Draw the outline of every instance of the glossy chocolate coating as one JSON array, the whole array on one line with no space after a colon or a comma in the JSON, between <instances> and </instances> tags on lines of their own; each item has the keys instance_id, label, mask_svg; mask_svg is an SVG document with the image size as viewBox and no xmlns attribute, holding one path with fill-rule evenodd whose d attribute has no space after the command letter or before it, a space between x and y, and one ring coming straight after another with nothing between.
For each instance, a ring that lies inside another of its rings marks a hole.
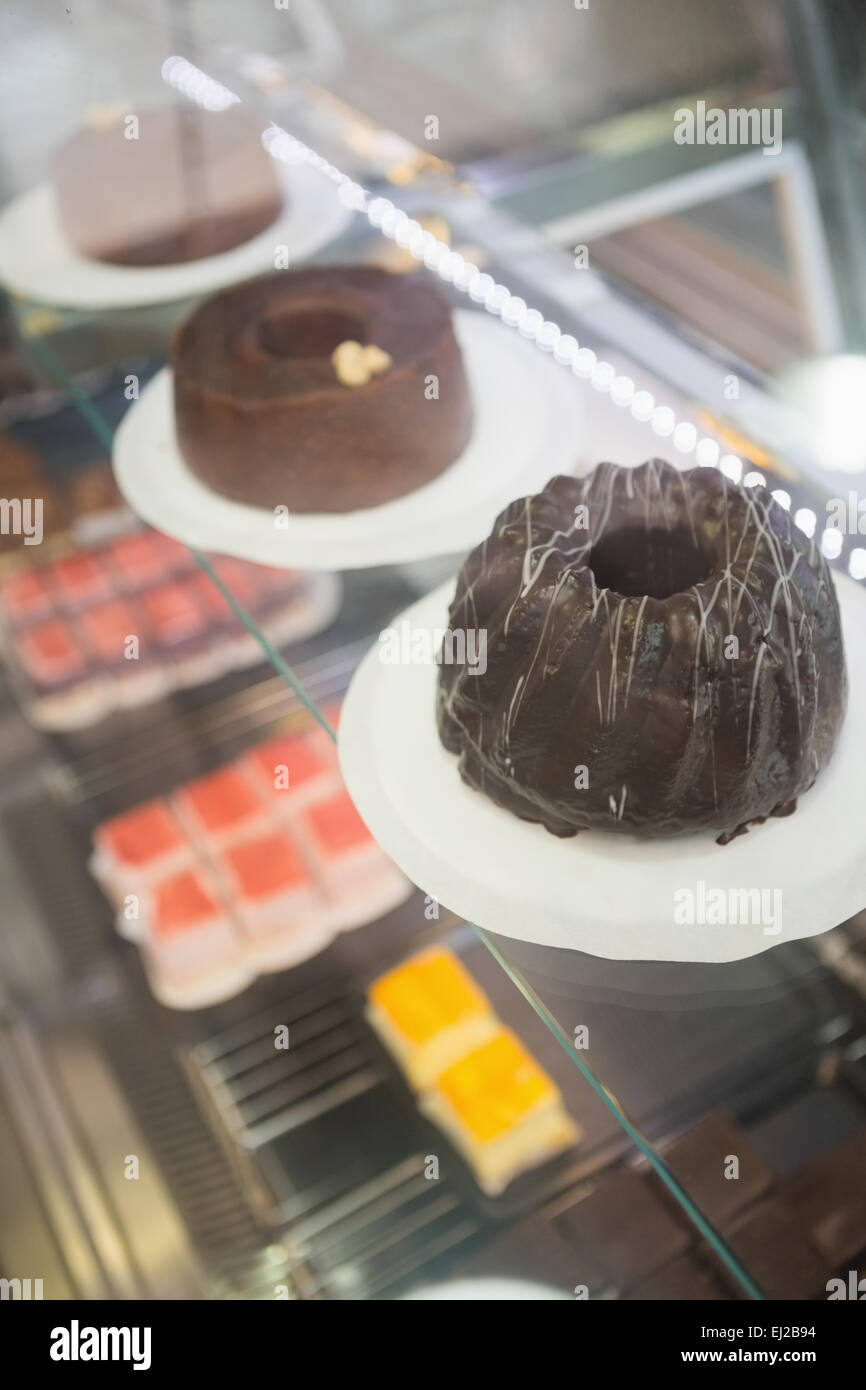
<instances>
[{"instance_id":1,"label":"glossy chocolate coating","mask_svg":"<svg viewBox=\"0 0 866 1390\"><path fill-rule=\"evenodd\" d=\"M832 755L846 707L846 674L836 594L825 558L763 487L741 488L713 467L682 472L657 459L632 470L603 462L587 478L555 477L539 495L513 502L498 518L491 536L471 553L461 569L449 620L451 628L487 631L486 672L477 675L468 665L440 665L437 724L444 746L458 755L461 777L510 811L563 837L588 827L655 836L712 828L730 835L759 819L790 812Z\"/></svg>"}]
</instances>

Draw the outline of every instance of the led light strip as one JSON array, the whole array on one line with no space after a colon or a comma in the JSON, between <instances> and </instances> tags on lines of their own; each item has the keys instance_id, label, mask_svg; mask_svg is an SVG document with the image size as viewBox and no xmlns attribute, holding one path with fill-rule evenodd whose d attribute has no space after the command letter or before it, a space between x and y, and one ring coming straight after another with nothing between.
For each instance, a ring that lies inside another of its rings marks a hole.
<instances>
[{"instance_id":1,"label":"led light strip","mask_svg":"<svg viewBox=\"0 0 866 1390\"><path fill-rule=\"evenodd\" d=\"M640 390L629 376L616 374L616 368L558 326L460 254L385 197L373 195L306 144L273 123L262 133L262 143L273 158L290 165L308 165L333 182L340 202L353 211L365 214L370 224L445 281L496 316L572 372L651 429L659 438L672 438L673 447L684 456L693 454L698 467L717 467L734 482L749 487L766 485L764 476L758 471L744 472L743 460L734 453L722 454L717 440L709 435L699 435L694 423L678 420L672 407L657 404L651 392ZM237 95L180 56L171 56L161 68L163 79L188 99L209 110L222 110L241 101ZM839 558L843 547L842 532L828 526L819 539L822 552L829 560ZM803 508L794 513L794 522L809 538L814 535L818 517L811 509ZM866 550L854 549L849 556L849 572L857 579L866 578ZM792 497L779 488L771 494L779 504L789 511Z\"/></svg>"}]
</instances>

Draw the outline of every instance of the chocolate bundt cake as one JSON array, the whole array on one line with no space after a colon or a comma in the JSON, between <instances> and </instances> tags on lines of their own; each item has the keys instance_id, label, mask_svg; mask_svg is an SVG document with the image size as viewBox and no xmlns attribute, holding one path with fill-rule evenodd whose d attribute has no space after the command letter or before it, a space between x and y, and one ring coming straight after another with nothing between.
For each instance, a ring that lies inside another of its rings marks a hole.
<instances>
[{"instance_id":1,"label":"chocolate bundt cake","mask_svg":"<svg viewBox=\"0 0 866 1390\"><path fill-rule=\"evenodd\" d=\"M473 410L448 302L433 285L373 268L328 266L295 272L282 272L235 287L204 302L179 330L174 343L175 411L178 442L187 464L207 486L232 499L269 508L284 505L297 512L343 512L375 506L413 490L435 478L461 453L470 438Z\"/></svg>"},{"instance_id":2,"label":"chocolate bundt cake","mask_svg":"<svg viewBox=\"0 0 866 1390\"><path fill-rule=\"evenodd\" d=\"M224 252L254 237L273 223L283 210L284 198L271 157L261 145L261 122L235 106L217 112L181 107L144 110L135 116L110 111L98 128L83 128L63 144L54 158L53 183L60 221L67 238L81 256L110 263L140 267L180 263Z\"/></svg>"},{"instance_id":3,"label":"chocolate bundt cake","mask_svg":"<svg viewBox=\"0 0 866 1390\"><path fill-rule=\"evenodd\" d=\"M631 470L603 462L585 479L557 476L538 495L513 502L498 518L491 536L473 551L462 567L450 613L450 629L486 632L486 666L440 665L437 724L444 747L459 755L461 777L502 806L562 837L590 827L653 836L715 828L722 843L752 823L791 812L832 755L846 707L846 674L836 593L825 559L763 487L737 487L715 468L679 471L658 459Z\"/></svg>"}]
</instances>

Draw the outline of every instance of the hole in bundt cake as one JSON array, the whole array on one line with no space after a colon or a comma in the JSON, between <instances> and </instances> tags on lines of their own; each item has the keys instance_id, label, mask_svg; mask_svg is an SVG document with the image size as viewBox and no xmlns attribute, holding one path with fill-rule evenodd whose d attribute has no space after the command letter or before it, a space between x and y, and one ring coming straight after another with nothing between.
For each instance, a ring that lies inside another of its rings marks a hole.
<instances>
[{"instance_id":1,"label":"hole in bundt cake","mask_svg":"<svg viewBox=\"0 0 866 1390\"><path fill-rule=\"evenodd\" d=\"M301 312L291 311L263 316L258 326L259 347L272 356L302 359L327 358L342 341L353 340L363 344L366 340L365 324L363 318L337 309L325 308L320 309L310 308Z\"/></svg>"},{"instance_id":2,"label":"hole in bundt cake","mask_svg":"<svg viewBox=\"0 0 866 1390\"><path fill-rule=\"evenodd\" d=\"M631 597L646 595L658 599L665 599L709 578L713 568L700 548L696 546L689 528L649 529L629 526L605 536L591 550L589 564L599 588L607 588L622 596Z\"/></svg>"}]
</instances>

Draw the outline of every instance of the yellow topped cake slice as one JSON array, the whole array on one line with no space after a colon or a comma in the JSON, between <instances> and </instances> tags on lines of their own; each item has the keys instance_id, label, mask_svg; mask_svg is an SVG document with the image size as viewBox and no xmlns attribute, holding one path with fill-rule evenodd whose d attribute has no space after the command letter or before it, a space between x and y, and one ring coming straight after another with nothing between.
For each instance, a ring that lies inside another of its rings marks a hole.
<instances>
[{"instance_id":1,"label":"yellow topped cake slice","mask_svg":"<svg viewBox=\"0 0 866 1390\"><path fill-rule=\"evenodd\" d=\"M578 1142L581 1131L565 1111L559 1089L511 1031L501 1027L487 1041L443 1071L421 1102L426 1113L441 1127L472 1166L483 1189L492 1195L501 1192L518 1173L539 1163Z\"/></svg>"},{"instance_id":2,"label":"yellow topped cake slice","mask_svg":"<svg viewBox=\"0 0 866 1390\"><path fill-rule=\"evenodd\" d=\"M434 947L418 954L373 982L368 991L367 1018L406 1075L410 1085L417 1090L430 1086L438 1075L464 1054L478 1047L496 1032L498 1024L486 996L453 953L441 947Z\"/></svg>"}]
</instances>

